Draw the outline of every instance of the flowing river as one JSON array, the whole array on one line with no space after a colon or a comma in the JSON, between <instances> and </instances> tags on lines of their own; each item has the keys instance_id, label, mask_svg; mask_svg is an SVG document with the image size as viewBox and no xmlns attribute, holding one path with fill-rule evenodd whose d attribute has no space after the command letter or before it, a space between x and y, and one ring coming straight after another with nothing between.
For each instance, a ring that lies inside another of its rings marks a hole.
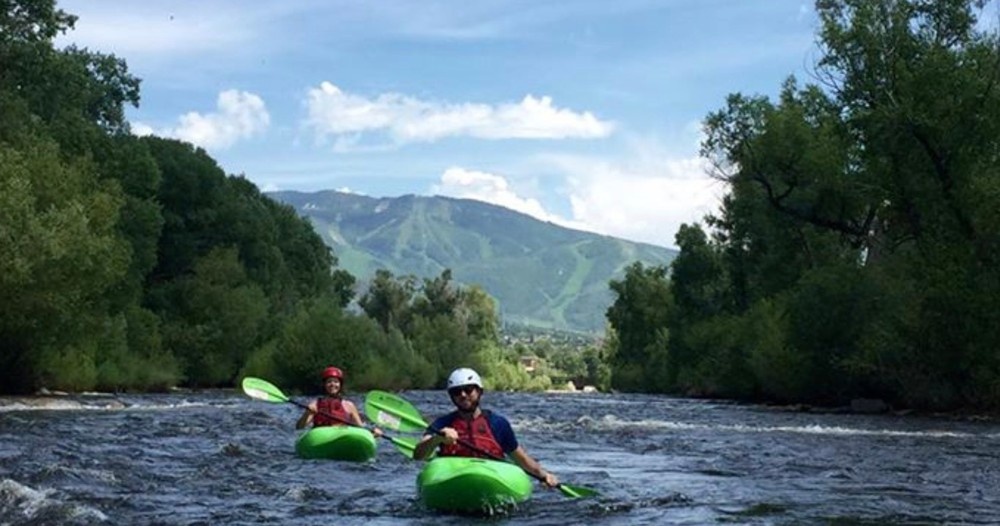
<instances>
[{"instance_id":1,"label":"flowing river","mask_svg":"<svg viewBox=\"0 0 1000 526\"><path fill-rule=\"evenodd\" d=\"M528 502L504 516L481 519L440 515L422 508L415 497L415 480L420 464L406 459L384 440L374 461L359 464L297 459L292 451L298 407L251 400L236 391L161 395L83 396L38 399L0 399L0 525L183 524L369 525L498 523L520 525L575 524L1000 524L1000 425L993 422L907 416L798 413L722 402L639 395L486 393L483 404L509 417L524 447L566 483L598 489L601 497L577 500L539 488ZM450 409L444 392L402 392L429 419Z\"/></svg>"}]
</instances>

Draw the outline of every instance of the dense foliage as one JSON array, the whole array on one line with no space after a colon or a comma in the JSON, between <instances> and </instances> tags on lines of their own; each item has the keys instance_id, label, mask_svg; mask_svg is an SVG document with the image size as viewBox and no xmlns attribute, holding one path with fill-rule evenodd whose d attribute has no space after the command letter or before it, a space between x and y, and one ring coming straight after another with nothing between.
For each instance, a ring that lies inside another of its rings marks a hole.
<instances>
[{"instance_id":1,"label":"dense foliage","mask_svg":"<svg viewBox=\"0 0 1000 526\"><path fill-rule=\"evenodd\" d=\"M289 207L275 203L242 178L226 176L205 152L176 141L131 136L123 107L139 102L139 81L128 73L124 60L78 48L54 49L52 39L76 20L47 1L10 1L0 4L0 295L4 298L0 312L0 384L5 391L21 392L43 387L77 390L92 389L162 388L177 385L229 385L252 350L275 335L304 299L343 295L345 286L331 270L335 260L310 226Z\"/></svg>"},{"instance_id":2,"label":"dense foliage","mask_svg":"<svg viewBox=\"0 0 1000 526\"><path fill-rule=\"evenodd\" d=\"M785 83L777 100L739 94L730 96L725 107L707 118L703 152L729 189L720 214L707 218L708 233L699 225L686 225L676 236L681 252L666 277L665 269L635 267L612 287L618 297L607 314L617 338L614 384L625 388L788 401L840 403L859 397L881 398L899 407L1000 409L1000 193L1000 41L996 26L976 24L984 2L963 0L820 0L817 5L823 54L816 69L820 85L801 86L792 78Z\"/></svg>"},{"instance_id":3,"label":"dense foliage","mask_svg":"<svg viewBox=\"0 0 1000 526\"><path fill-rule=\"evenodd\" d=\"M179 141L130 135L124 105L139 103L139 80L129 74L124 60L86 50L53 48L52 38L73 26L76 18L57 9L51 0L0 1L0 298L0 390L27 393L42 387L65 390L161 389L176 386L230 386L242 374L260 374L291 388L317 388L317 370L334 363L348 370L350 386L429 387L439 384L451 368L462 365L481 367L495 387L547 388L547 380L533 386L513 355L500 349L495 304L483 290L455 288L448 270L418 286L416 278L381 273L360 301L363 313L346 310L353 298L354 278L343 270L307 220L264 195L244 177L228 176L205 151Z\"/></svg>"}]
</instances>

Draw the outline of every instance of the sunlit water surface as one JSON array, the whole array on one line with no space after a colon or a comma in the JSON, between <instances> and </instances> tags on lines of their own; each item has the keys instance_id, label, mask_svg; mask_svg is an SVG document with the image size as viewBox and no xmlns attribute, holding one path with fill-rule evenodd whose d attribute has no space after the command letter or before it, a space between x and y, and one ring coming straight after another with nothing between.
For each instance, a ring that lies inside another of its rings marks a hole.
<instances>
[{"instance_id":1,"label":"sunlit water surface","mask_svg":"<svg viewBox=\"0 0 1000 526\"><path fill-rule=\"evenodd\" d=\"M415 479L421 464L408 460L384 440L374 461L359 464L297 459L293 451L297 407L251 400L236 391L163 395L87 396L41 399L0 399L0 525L183 524L379 525L495 523L525 525L577 524L1000 524L1000 425L943 418L794 413L754 406L640 395L487 393L484 404L509 417L524 447L565 482L597 489L601 497L571 501L557 491L536 490L533 499L504 516L481 519L446 516L424 509L415 498ZM448 411L448 400L441 392L404 392L428 419Z\"/></svg>"}]
</instances>

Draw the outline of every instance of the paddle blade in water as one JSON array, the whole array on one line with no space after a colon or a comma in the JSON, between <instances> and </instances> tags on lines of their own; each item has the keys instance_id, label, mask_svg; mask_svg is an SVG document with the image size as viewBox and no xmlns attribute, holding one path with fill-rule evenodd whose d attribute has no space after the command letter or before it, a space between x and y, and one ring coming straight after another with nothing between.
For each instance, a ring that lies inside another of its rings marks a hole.
<instances>
[{"instance_id":1,"label":"paddle blade in water","mask_svg":"<svg viewBox=\"0 0 1000 526\"><path fill-rule=\"evenodd\" d=\"M599 496L599 492L592 489L579 486L573 486L565 484L561 484L557 487L565 496L573 498L582 498Z\"/></svg>"},{"instance_id":2,"label":"paddle blade in water","mask_svg":"<svg viewBox=\"0 0 1000 526\"><path fill-rule=\"evenodd\" d=\"M428 424L424 421L418 410L404 399L387 392L375 390L369 392L366 397L364 410L368 419L378 425L395 431L408 432L421 432L425 430Z\"/></svg>"},{"instance_id":3,"label":"paddle blade in water","mask_svg":"<svg viewBox=\"0 0 1000 526\"><path fill-rule=\"evenodd\" d=\"M388 439L391 441L398 451L408 458L412 459L415 448L420 439L419 438L403 437L392 437Z\"/></svg>"},{"instance_id":4,"label":"paddle blade in water","mask_svg":"<svg viewBox=\"0 0 1000 526\"><path fill-rule=\"evenodd\" d=\"M244 393L252 398L273 403L282 403L289 402L289 399L274 385L262 379L253 377L245 377L242 382L242 386Z\"/></svg>"}]
</instances>

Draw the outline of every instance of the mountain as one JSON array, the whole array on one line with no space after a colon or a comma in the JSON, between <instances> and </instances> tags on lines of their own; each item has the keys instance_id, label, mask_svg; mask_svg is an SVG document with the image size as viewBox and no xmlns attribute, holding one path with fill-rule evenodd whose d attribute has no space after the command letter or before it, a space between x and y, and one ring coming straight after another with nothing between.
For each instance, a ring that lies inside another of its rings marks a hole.
<instances>
[{"instance_id":1,"label":"mountain","mask_svg":"<svg viewBox=\"0 0 1000 526\"><path fill-rule=\"evenodd\" d=\"M622 277L625 267L637 260L649 265L666 265L677 255L675 250L561 227L506 208L474 200L410 195L392 198L377 198L335 191L308 193L285 191L268 193L270 197L290 205L307 217L338 258L340 266L365 283L382 267L398 276L412 274L421 277L436 277L446 268L451 268L454 281L465 284L477 284L498 300L503 322L571 331L596 332L604 330L604 314L613 299L608 284L611 279Z\"/></svg>"}]
</instances>

